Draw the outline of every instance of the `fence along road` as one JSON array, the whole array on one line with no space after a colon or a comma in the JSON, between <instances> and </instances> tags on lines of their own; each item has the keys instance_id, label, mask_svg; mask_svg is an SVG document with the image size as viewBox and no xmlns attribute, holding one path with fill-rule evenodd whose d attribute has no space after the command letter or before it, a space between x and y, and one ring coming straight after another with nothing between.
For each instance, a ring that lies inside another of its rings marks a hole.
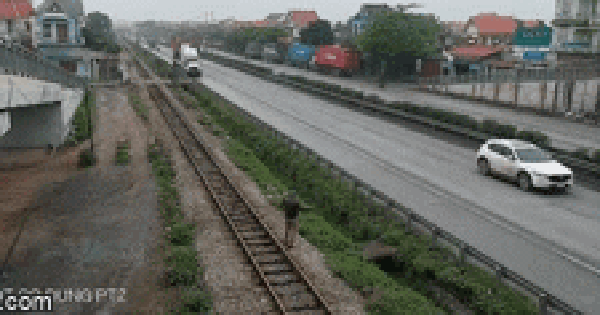
<instances>
[{"instance_id":1,"label":"fence along road","mask_svg":"<svg viewBox=\"0 0 600 315\"><path fill-rule=\"evenodd\" d=\"M425 77L420 79L420 87L428 90L472 97L486 100L519 108L530 108L540 113L545 113L555 115L565 115L565 113L573 113L574 117L581 116L580 121L589 121L589 123L598 123L600 112L600 106L598 90L600 71L597 65L582 65L561 66L557 68L541 69L498 69L485 73L469 75Z\"/></svg>"},{"instance_id":2,"label":"fence along road","mask_svg":"<svg viewBox=\"0 0 600 315\"><path fill-rule=\"evenodd\" d=\"M578 186L573 196L547 196L540 194L524 194L509 184L481 177L476 173L472 160L473 152L391 124L383 124L377 119L356 113L277 85L269 84L227 68L206 61L203 83L216 92L322 155L392 198L413 209L420 215L475 247L490 257L579 309L590 312L598 307L594 295L600 288L597 274L593 271L596 266L582 265L568 259L573 256L565 252L587 255L593 264L597 264L600 253L596 243L600 223L594 206L600 202L597 193Z\"/></svg>"}]
</instances>

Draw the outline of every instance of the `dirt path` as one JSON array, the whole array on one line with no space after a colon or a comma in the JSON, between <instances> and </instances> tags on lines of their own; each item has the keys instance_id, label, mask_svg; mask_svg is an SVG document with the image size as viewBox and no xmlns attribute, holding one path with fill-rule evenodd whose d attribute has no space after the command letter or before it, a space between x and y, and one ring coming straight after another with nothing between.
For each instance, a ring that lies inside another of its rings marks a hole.
<instances>
[{"instance_id":1,"label":"dirt path","mask_svg":"<svg viewBox=\"0 0 600 315\"><path fill-rule=\"evenodd\" d=\"M157 203L156 188L146 153L148 135L145 127L128 104L127 91L102 89L96 97L98 109L98 128L95 133L95 151L98 157L98 167L72 173L68 173L52 166L53 173L46 173L46 178L66 180L54 191L38 194L35 199L47 200L48 204L37 209L31 215L13 256L9 262L8 277L2 285L6 288L126 288L125 303L110 303L106 297L99 303L56 303L58 313L88 314L98 311L102 313L125 313L137 310L147 313L166 313L169 303L176 300L176 290L162 290L160 286L164 270L162 252L162 231ZM131 145L131 164L127 166L114 166L116 146L119 140L128 140Z\"/></svg>"},{"instance_id":2,"label":"dirt path","mask_svg":"<svg viewBox=\"0 0 600 315\"><path fill-rule=\"evenodd\" d=\"M43 191L51 191L58 185L53 183L59 183L81 172L77 167L78 160L80 151L88 147L90 143L86 143L76 148L71 148L63 152L50 156L41 150L33 150L32 155L27 155L27 150L14 153L6 153L2 160L4 166L18 166L15 168L3 170L0 174L0 258L4 260L18 232L18 228L27 209L34 209L48 201L39 197ZM22 164L28 167L21 168Z\"/></svg>"}]
</instances>

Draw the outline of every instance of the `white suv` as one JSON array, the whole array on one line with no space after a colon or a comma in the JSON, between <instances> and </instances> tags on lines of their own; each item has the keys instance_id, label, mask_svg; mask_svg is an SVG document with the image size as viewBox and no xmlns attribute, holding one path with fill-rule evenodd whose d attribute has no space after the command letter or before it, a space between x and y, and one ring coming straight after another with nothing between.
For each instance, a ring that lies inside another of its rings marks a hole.
<instances>
[{"instance_id":1,"label":"white suv","mask_svg":"<svg viewBox=\"0 0 600 315\"><path fill-rule=\"evenodd\" d=\"M517 180L521 189L527 191L537 188L555 188L566 191L572 187L573 183L573 174L571 170L555 160L552 156L534 145L530 143L518 140L491 139L484 143L477 153L477 164L480 174L489 175L493 172Z\"/></svg>"}]
</instances>

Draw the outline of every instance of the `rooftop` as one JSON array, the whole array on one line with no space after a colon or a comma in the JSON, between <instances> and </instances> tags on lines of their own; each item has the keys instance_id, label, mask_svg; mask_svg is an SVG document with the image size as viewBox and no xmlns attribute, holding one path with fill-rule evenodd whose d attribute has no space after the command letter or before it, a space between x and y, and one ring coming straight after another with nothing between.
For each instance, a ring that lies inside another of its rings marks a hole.
<instances>
[{"instance_id":1,"label":"rooftop","mask_svg":"<svg viewBox=\"0 0 600 315\"><path fill-rule=\"evenodd\" d=\"M3 0L5 1L0 2L0 19L8 19L27 18L35 13L30 3L26 0L19 1L17 0L9 1Z\"/></svg>"},{"instance_id":2,"label":"rooftop","mask_svg":"<svg viewBox=\"0 0 600 315\"><path fill-rule=\"evenodd\" d=\"M499 35L512 34L516 29L518 25L517 20L510 16L501 16L496 13L481 13L476 16L469 18L469 24L473 24L477 28L480 35Z\"/></svg>"}]
</instances>

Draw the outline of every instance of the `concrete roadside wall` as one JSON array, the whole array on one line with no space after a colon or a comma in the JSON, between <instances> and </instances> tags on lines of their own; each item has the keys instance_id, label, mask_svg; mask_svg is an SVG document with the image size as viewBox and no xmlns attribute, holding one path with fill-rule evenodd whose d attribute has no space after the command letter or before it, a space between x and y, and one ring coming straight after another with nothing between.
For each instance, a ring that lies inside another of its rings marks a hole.
<instances>
[{"instance_id":1,"label":"concrete roadside wall","mask_svg":"<svg viewBox=\"0 0 600 315\"><path fill-rule=\"evenodd\" d=\"M543 90L543 82L539 83L528 82L520 84L518 90L518 98L517 103L521 106L535 108L541 108L543 103L543 109L551 109L555 100L555 89L557 86L558 93L556 100L556 107L558 112L563 112L567 111L567 104L564 85L560 82L556 87L556 81L546 81L547 85L545 93ZM597 87L600 82L600 80L578 80L575 85L573 93L572 108L572 112L594 112L595 108ZM472 96L484 98L493 101L495 96L494 91L495 83L484 83L480 84L457 84L445 86L426 85L429 90L444 91L465 96ZM506 103L514 103L515 99L515 85L511 83L499 83L500 87L499 94L499 101Z\"/></svg>"}]
</instances>

